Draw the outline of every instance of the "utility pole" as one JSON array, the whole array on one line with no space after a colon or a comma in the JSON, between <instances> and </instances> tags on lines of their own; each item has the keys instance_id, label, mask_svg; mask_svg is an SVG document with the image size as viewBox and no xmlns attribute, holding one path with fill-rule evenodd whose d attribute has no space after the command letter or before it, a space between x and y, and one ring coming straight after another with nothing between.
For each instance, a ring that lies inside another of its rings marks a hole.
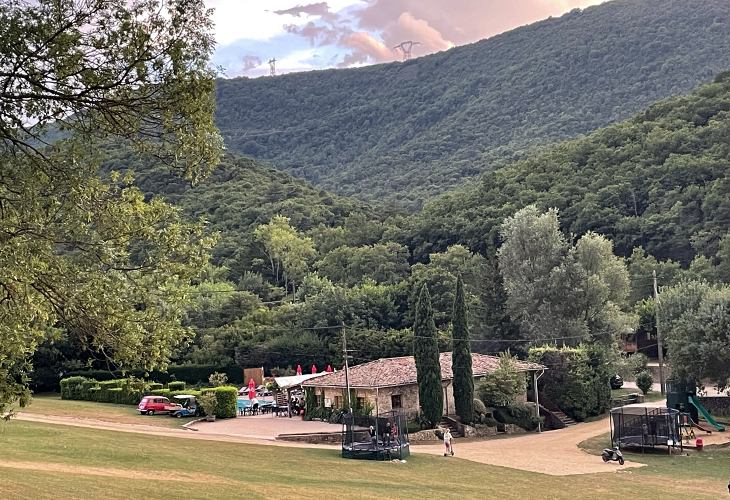
<instances>
[{"instance_id":1,"label":"utility pole","mask_svg":"<svg viewBox=\"0 0 730 500\"><path fill-rule=\"evenodd\" d=\"M654 302L655 320L657 334L658 362L659 366L659 375L660 391L663 396L665 392L663 365L663 352L660 326L659 315L659 299L658 292L656 271L654 269L653 274Z\"/></svg>"},{"instance_id":2,"label":"utility pole","mask_svg":"<svg viewBox=\"0 0 730 500\"><path fill-rule=\"evenodd\" d=\"M352 413L351 397L350 394L349 373L349 369L348 360L349 356L346 344L346 333L344 321L343 320L342 327L342 335L343 353L345 368L345 373L347 393L348 407Z\"/></svg>"},{"instance_id":3,"label":"utility pole","mask_svg":"<svg viewBox=\"0 0 730 500\"><path fill-rule=\"evenodd\" d=\"M275 58L268 60L268 64L270 65L270 76L276 76L276 72L275 65L276 60Z\"/></svg>"}]
</instances>

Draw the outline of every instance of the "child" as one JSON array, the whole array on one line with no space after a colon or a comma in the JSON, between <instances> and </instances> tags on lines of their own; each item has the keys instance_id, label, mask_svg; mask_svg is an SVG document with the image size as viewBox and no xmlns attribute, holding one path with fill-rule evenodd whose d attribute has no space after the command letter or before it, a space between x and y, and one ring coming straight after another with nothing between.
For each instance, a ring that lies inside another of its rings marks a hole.
<instances>
[{"instance_id":1,"label":"child","mask_svg":"<svg viewBox=\"0 0 730 500\"><path fill-rule=\"evenodd\" d=\"M445 450L444 457L448 456L449 452L450 453L452 457L454 454L451 441L452 441L452 436L449 429L447 428L444 433L444 440Z\"/></svg>"}]
</instances>

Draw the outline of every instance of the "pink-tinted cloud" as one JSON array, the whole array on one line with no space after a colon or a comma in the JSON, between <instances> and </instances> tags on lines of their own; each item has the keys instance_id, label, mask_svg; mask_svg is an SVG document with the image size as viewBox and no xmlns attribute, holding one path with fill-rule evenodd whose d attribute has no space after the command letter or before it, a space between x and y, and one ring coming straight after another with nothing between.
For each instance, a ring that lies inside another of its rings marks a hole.
<instances>
[{"instance_id":1,"label":"pink-tinted cloud","mask_svg":"<svg viewBox=\"0 0 730 500\"><path fill-rule=\"evenodd\" d=\"M349 48L352 52L338 65L343 66L373 62L385 62L398 59L399 55L393 50L394 46L409 40L420 42L412 48L414 56L423 55L480 40L522 25L527 24L555 15L559 15L575 7L584 7L599 3L603 0L451 0L447 2L443 0L364 0L365 6L357 10L348 10L346 20L338 13L333 13L326 2L295 6L289 9L273 11L279 15L319 17L320 22L310 22L303 26L290 25L284 26L288 31L307 38L313 46L332 45ZM350 27L350 17L357 28Z\"/></svg>"}]
</instances>

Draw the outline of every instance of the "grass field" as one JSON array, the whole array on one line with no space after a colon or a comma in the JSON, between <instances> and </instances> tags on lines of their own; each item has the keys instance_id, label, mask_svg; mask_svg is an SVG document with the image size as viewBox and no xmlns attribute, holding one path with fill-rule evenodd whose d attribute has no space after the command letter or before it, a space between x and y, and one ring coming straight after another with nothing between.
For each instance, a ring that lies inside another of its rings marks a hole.
<instances>
[{"instance_id":1,"label":"grass field","mask_svg":"<svg viewBox=\"0 0 730 500\"><path fill-rule=\"evenodd\" d=\"M618 389L612 390L612 399L618 399L626 395L633 393L641 393L641 391L637 389L631 388L622 388ZM659 401L665 398L667 396L662 395L661 392L652 390L648 392L645 396L645 401L650 402Z\"/></svg>"},{"instance_id":2,"label":"grass field","mask_svg":"<svg viewBox=\"0 0 730 500\"><path fill-rule=\"evenodd\" d=\"M68 400L61 400L60 395L52 393L36 394L28 407L18 409L23 413L27 413L91 419L127 424L139 424L170 428L179 428L192 419L189 418L172 418L167 415L157 415L153 416L141 415L137 412L135 406Z\"/></svg>"},{"instance_id":3,"label":"grass field","mask_svg":"<svg viewBox=\"0 0 730 500\"><path fill-rule=\"evenodd\" d=\"M620 472L557 477L480 464L460 459L414 454L405 463L373 462L340 459L338 451L265 446L159 437L14 420L0 425L0 498L25 499L168 499L179 494L197 499L260 498L311 498L380 499L384 498L455 499L480 498L565 500L607 498L635 499L662 498L678 495L686 499L725 498L730 451L698 452L689 456L632 456L631 460L647 463L647 467ZM603 447L606 436L586 441L583 445L592 451Z\"/></svg>"}]
</instances>

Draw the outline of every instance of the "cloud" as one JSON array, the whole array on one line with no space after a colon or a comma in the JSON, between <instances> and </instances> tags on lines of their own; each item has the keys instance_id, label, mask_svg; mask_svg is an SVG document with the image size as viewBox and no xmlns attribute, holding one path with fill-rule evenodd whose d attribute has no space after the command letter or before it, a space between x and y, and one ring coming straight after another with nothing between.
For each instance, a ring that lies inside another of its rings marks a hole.
<instances>
[{"instance_id":1,"label":"cloud","mask_svg":"<svg viewBox=\"0 0 730 500\"><path fill-rule=\"evenodd\" d=\"M242 73L245 73L252 69L259 67L263 63L260 57L249 55L247 55L242 58L243 66L241 70Z\"/></svg>"},{"instance_id":2,"label":"cloud","mask_svg":"<svg viewBox=\"0 0 730 500\"><path fill-rule=\"evenodd\" d=\"M287 9L273 11L274 14L281 15L288 15L300 18L303 14L307 16L318 16L327 22L332 22L336 21L338 16L329 11L329 5L325 2L321 2L317 3L305 5L300 5Z\"/></svg>"}]
</instances>

